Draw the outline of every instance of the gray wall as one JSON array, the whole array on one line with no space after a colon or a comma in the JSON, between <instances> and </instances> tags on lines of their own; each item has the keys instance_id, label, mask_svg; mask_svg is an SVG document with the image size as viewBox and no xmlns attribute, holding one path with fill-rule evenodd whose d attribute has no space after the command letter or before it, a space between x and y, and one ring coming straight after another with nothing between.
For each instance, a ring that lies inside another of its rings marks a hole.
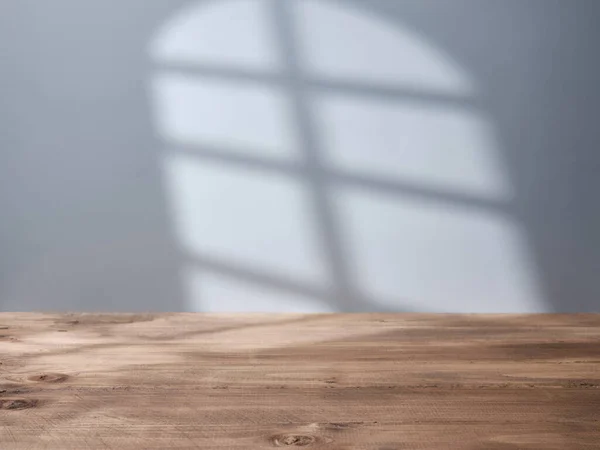
<instances>
[{"instance_id":1,"label":"gray wall","mask_svg":"<svg viewBox=\"0 0 600 450\"><path fill-rule=\"evenodd\" d=\"M600 311L600 162L599 147L600 5L596 0L325 1L313 3L299 27L290 26L292 1L269 6L272 31L265 39L278 48L281 66L260 68L272 60L243 35L253 30L234 10L256 3L243 0L188 1L4 0L0 10L0 310L86 310L469 311ZM197 19L220 36L181 35L161 55L160 41L188 17ZM306 63L332 77L316 82L316 95L302 79ZM190 61L194 38L207 60ZM305 43L296 43L302 24L310 31ZM345 23L357 28L340 38ZM202 21L203 9L215 15Z\"/></svg>"}]
</instances>

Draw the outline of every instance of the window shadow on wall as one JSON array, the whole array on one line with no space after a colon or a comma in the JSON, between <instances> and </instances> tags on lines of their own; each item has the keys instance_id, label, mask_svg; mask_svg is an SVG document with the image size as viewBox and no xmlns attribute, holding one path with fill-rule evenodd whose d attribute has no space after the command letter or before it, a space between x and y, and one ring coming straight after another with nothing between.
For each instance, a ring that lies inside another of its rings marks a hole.
<instances>
[{"instance_id":1,"label":"window shadow on wall","mask_svg":"<svg viewBox=\"0 0 600 450\"><path fill-rule=\"evenodd\" d=\"M477 81L441 50L399 22L386 21L370 8L339 2L194 2L164 23L150 43L149 52L155 63L151 85L156 127L165 144L164 163L176 233L185 256L183 276L191 305L198 309L234 310L278 307L259 305L271 286L277 289L275 304L291 307L306 302L308 311L318 307L309 298L320 300L322 309L337 311L392 310L450 311L536 311L545 310L521 225L512 214L514 193L498 147L493 121L479 103Z\"/></svg>"}]
</instances>

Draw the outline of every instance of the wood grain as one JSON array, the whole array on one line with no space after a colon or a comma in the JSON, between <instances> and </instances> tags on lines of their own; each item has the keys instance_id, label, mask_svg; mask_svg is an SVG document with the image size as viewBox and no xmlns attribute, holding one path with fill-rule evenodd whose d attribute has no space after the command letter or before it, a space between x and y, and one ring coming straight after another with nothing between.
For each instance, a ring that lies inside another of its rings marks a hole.
<instances>
[{"instance_id":1,"label":"wood grain","mask_svg":"<svg viewBox=\"0 0 600 450\"><path fill-rule=\"evenodd\" d=\"M152 315L34 314L1 313L0 318L0 450L33 449L253 449L287 447L390 450L395 449L600 449L600 315L397 315L375 314L324 315L259 315L165 314Z\"/></svg>"}]
</instances>

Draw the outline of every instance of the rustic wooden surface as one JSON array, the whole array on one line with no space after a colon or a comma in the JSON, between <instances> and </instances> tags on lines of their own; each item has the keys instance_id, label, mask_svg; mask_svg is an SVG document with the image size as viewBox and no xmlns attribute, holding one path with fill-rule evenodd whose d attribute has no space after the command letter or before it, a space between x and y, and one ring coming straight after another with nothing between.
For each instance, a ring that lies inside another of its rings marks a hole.
<instances>
[{"instance_id":1,"label":"rustic wooden surface","mask_svg":"<svg viewBox=\"0 0 600 450\"><path fill-rule=\"evenodd\" d=\"M2 314L0 318L0 449L200 449L222 448L245 449L301 446L328 449L600 449L600 315L492 316L470 315L217 315L195 314L122 315Z\"/></svg>"}]
</instances>

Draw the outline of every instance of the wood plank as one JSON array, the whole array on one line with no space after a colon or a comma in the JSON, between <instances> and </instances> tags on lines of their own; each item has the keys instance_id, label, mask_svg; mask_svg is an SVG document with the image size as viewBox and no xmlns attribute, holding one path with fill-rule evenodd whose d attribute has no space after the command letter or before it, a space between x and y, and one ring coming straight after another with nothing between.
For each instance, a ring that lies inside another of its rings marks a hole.
<instances>
[{"instance_id":1,"label":"wood plank","mask_svg":"<svg viewBox=\"0 0 600 450\"><path fill-rule=\"evenodd\" d=\"M395 314L275 315L161 314L133 315L95 314L30 314L0 313L0 450L42 449L253 449L300 446L329 449L600 449L600 315L445 315Z\"/></svg>"}]
</instances>

